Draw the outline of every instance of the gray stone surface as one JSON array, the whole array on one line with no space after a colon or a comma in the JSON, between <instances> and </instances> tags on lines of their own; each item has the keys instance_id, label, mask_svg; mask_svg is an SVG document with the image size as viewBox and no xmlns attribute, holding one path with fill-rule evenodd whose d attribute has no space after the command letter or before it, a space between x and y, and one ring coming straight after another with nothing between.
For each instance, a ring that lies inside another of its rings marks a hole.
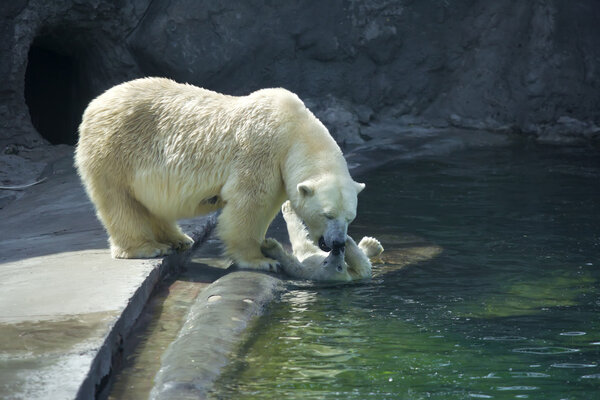
<instances>
[{"instance_id":1,"label":"gray stone surface","mask_svg":"<svg viewBox=\"0 0 600 400\"><path fill-rule=\"evenodd\" d=\"M155 385L150 395L151 399L162 399L167 400L204 398L239 343L240 336L252 318L261 314L263 309L283 287L282 281L277 277L254 271L235 271L227 274L216 281L203 291L191 308L184 324L177 338L169 346L163 355L161 367L155 378Z\"/></svg>"},{"instance_id":2,"label":"gray stone surface","mask_svg":"<svg viewBox=\"0 0 600 400\"><path fill-rule=\"evenodd\" d=\"M47 169L49 179L24 191L19 199L6 204L0 212L0 399L91 399L101 390L115 359L119 357L122 343L145 304L155 285L164 275L186 260L186 255L179 255L162 260L115 260L110 257L106 234L96 218L92 207L72 166L72 152L59 151ZM204 220L187 222L186 228L200 236L207 226Z\"/></svg>"},{"instance_id":3,"label":"gray stone surface","mask_svg":"<svg viewBox=\"0 0 600 400\"><path fill-rule=\"evenodd\" d=\"M295 1L275 2L260 0L217 2L209 0L124 0L117 2L102 0L19 1L3 2L0 8L0 122L0 144L16 142L30 145L41 139L31 124L59 125L63 141L75 142L74 127L87 101L115 83L146 74L166 76L230 94L244 94L261 87L282 86L298 93L304 99L313 100L317 115L328 122L341 143L356 143L366 139L362 130L380 120L396 120L398 124L518 132L534 135L551 142L596 141L600 134L600 22L600 4L595 0L568 1L548 0L529 2L470 0L369 0ZM68 92L61 98L48 93L39 85L26 85L28 63L43 81L51 81L59 62L66 62L73 71L59 89ZM63 56L58 61L41 55L41 61L27 58L31 48ZM55 107L63 117L44 122L40 109ZM31 99L32 113L25 102L27 92Z\"/></svg>"}]
</instances>

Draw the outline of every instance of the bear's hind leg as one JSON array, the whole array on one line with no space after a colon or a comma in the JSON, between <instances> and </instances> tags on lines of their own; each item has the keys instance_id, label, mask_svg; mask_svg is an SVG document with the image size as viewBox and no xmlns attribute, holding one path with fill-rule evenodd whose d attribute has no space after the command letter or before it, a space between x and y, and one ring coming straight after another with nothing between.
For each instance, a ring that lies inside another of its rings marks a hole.
<instances>
[{"instance_id":1,"label":"bear's hind leg","mask_svg":"<svg viewBox=\"0 0 600 400\"><path fill-rule=\"evenodd\" d=\"M187 250L192 246L194 242L193 239L186 234L182 232L180 227L175 222L158 219L152 219L154 233L159 242L168 244L173 249L179 252Z\"/></svg>"},{"instance_id":2,"label":"bear's hind leg","mask_svg":"<svg viewBox=\"0 0 600 400\"><path fill-rule=\"evenodd\" d=\"M117 188L107 191L98 191L90 193L97 210L98 216L108 233L112 258L151 258L170 254L172 252L171 245L157 240L153 223L154 217L141 203L129 195L126 190Z\"/></svg>"},{"instance_id":3,"label":"bear's hind leg","mask_svg":"<svg viewBox=\"0 0 600 400\"><path fill-rule=\"evenodd\" d=\"M111 251L111 256L114 258L130 259L143 258L152 258L169 255L173 252L171 246L154 241L138 241L140 242L131 241L125 246L121 243L115 240L111 234L109 240Z\"/></svg>"}]
</instances>

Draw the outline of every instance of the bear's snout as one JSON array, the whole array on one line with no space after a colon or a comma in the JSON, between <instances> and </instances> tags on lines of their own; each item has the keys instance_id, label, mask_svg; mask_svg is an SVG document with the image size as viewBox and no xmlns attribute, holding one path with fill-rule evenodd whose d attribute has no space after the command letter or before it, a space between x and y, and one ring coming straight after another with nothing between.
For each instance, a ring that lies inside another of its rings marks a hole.
<instances>
[{"instance_id":1,"label":"bear's snout","mask_svg":"<svg viewBox=\"0 0 600 400\"><path fill-rule=\"evenodd\" d=\"M338 254L344 251L345 247L345 241L333 241L332 246L332 250L334 254Z\"/></svg>"},{"instance_id":2,"label":"bear's snout","mask_svg":"<svg viewBox=\"0 0 600 400\"><path fill-rule=\"evenodd\" d=\"M332 219L327 221L327 225L322 237L319 240L319 248L324 251L328 252L333 251L336 255L341 253L344 249L345 245L347 228L347 224L342 221L338 219Z\"/></svg>"},{"instance_id":3,"label":"bear's snout","mask_svg":"<svg viewBox=\"0 0 600 400\"><path fill-rule=\"evenodd\" d=\"M318 245L320 249L326 252L330 252L333 251L336 255L344 251L345 246L345 242L344 241L334 240L331 245L331 248L327 245L323 236L321 236L318 241Z\"/></svg>"}]
</instances>

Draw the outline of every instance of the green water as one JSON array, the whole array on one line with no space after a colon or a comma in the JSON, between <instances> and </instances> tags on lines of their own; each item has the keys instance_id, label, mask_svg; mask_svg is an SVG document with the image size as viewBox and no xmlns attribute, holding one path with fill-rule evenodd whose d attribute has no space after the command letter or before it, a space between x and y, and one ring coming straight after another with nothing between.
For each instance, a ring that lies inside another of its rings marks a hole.
<instances>
[{"instance_id":1,"label":"green water","mask_svg":"<svg viewBox=\"0 0 600 400\"><path fill-rule=\"evenodd\" d=\"M591 149L542 147L528 144L512 147L472 150L443 157L396 162L362 177L368 188L360 195L359 216L349 231L355 238L367 234L380 238L386 248L382 263L375 266L376 277L367 283L327 287L292 282L289 289L248 332L238 354L216 384L211 396L218 399L455 399L483 398L506 399L595 399L600 393L600 154ZM421 257L410 258L421 249Z\"/></svg>"}]
</instances>

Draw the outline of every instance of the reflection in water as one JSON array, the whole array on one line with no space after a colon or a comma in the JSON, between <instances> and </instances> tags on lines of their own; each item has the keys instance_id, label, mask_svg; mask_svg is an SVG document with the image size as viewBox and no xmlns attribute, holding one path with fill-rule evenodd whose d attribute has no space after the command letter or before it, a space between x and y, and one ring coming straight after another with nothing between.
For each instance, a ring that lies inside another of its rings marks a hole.
<instances>
[{"instance_id":1,"label":"reflection in water","mask_svg":"<svg viewBox=\"0 0 600 400\"><path fill-rule=\"evenodd\" d=\"M212 393L213 398L259 399L445 399L490 398L591 399L600 391L600 285L600 162L590 149L523 147L472 150L443 159L407 161L391 165L365 177L367 188L360 196L358 218L349 230L354 237L369 235L379 238L386 249L371 281L330 287L294 282L265 317L259 319L248 333L236 359L226 370Z\"/></svg>"}]
</instances>

